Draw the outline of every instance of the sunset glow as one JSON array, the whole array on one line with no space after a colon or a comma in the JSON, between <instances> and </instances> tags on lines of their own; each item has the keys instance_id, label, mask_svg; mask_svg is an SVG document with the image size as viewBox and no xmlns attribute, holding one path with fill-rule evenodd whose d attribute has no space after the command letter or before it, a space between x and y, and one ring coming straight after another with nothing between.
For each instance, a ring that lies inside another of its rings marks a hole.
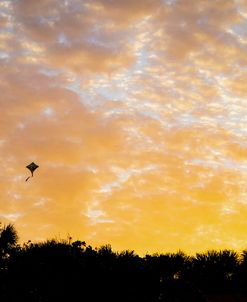
<instances>
[{"instance_id":1,"label":"sunset glow","mask_svg":"<svg viewBox=\"0 0 247 302\"><path fill-rule=\"evenodd\" d=\"M191 253L212 249L229 248L239 250L247 247L247 41L247 0L241 0L114 0L0 0L0 162L0 222L13 222L19 233L21 242L43 240L49 238L65 238L69 235L95 246L110 243L115 250L132 249L139 253L166 252L181 250ZM29 172L25 166L32 162L40 166L26 183Z\"/></svg>"}]
</instances>

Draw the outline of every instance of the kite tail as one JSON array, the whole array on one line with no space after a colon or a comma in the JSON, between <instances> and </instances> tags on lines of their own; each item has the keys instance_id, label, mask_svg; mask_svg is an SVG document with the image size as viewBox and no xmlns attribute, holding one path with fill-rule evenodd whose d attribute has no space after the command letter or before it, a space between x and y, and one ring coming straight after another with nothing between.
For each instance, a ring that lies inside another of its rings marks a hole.
<instances>
[{"instance_id":1,"label":"kite tail","mask_svg":"<svg viewBox=\"0 0 247 302\"><path fill-rule=\"evenodd\" d=\"M29 176L26 180L27 182L29 178L32 177L33 177L33 172L31 172L31 176Z\"/></svg>"}]
</instances>

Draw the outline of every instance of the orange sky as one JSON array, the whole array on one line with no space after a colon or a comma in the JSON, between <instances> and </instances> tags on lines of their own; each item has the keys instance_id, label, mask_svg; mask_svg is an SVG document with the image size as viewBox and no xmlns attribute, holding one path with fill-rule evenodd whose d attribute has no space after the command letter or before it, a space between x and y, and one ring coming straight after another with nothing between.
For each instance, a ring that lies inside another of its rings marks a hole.
<instances>
[{"instance_id":1,"label":"orange sky","mask_svg":"<svg viewBox=\"0 0 247 302\"><path fill-rule=\"evenodd\" d=\"M239 250L247 247L247 68L247 0L241 0L112 0L15 0L0 0L0 7L0 186L0 222L14 222L22 241L35 241L55 237L65 239L69 233L74 239L81 239L94 246L110 243L114 250L133 249L139 254L183 250L188 253L209 249L231 248ZM32 179L25 181L30 172L24 167L33 161L40 166Z\"/></svg>"}]
</instances>

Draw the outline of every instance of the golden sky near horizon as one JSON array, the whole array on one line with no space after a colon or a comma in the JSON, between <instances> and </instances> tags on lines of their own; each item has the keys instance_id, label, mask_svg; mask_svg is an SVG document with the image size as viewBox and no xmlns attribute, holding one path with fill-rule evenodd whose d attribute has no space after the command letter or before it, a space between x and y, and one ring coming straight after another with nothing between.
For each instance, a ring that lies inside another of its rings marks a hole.
<instances>
[{"instance_id":1,"label":"golden sky near horizon","mask_svg":"<svg viewBox=\"0 0 247 302\"><path fill-rule=\"evenodd\" d=\"M14 223L22 241L35 241L55 237L65 239L69 233L74 239L81 239L94 246L110 243L115 250L131 249L139 253L167 252L181 249L188 253L210 249L230 248L240 250L247 247L247 23L247 0L74 0L0 0L0 168L0 221ZM30 173L25 167L33 161L39 165L32 178L25 182Z\"/></svg>"}]
</instances>

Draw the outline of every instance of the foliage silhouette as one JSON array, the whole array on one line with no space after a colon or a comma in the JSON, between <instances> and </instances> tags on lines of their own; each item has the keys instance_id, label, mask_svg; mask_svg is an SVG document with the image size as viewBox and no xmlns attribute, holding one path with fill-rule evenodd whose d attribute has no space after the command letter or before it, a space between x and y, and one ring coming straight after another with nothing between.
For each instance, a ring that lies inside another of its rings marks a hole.
<instances>
[{"instance_id":1,"label":"foliage silhouette","mask_svg":"<svg viewBox=\"0 0 247 302\"><path fill-rule=\"evenodd\" d=\"M14 225L10 224L4 225L2 226L0 222L0 252L2 257L12 249L12 247L16 245L18 240L18 235L16 230L14 227Z\"/></svg>"},{"instance_id":2,"label":"foliage silhouette","mask_svg":"<svg viewBox=\"0 0 247 302\"><path fill-rule=\"evenodd\" d=\"M182 252L161 254L146 255L142 257L129 250L118 252L113 251L111 245L105 245L98 248L94 248L83 241L61 240L49 240L38 243L27 242L22 245L17 244L17 233L13 225L8 225L0 228L1 265L0 276L0 302L25 301L29 302L72 301L79 301L160 302L195 302L218 301L215 297L226 297L222 301L247 301L247 251L243 251L241 255L232 250L214 251L208 251L204 253L199 253L194 256L189 256Z\"/></svg>"}]
</instances>

